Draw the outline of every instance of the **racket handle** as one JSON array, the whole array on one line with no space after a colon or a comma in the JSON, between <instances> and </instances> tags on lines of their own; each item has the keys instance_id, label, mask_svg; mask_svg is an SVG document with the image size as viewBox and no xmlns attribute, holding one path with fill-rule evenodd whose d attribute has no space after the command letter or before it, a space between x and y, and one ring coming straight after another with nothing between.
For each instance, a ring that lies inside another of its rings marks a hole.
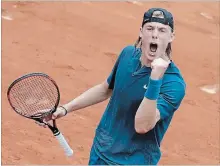
<instances>
[{"instance_id":1,"label":"racket handle","mask_svg":"<svg viewBox=\"0 0 220 166\"><path fill-rule=\"evenodd\" d=\"M70 147L62 134L63 133L58 132L60 133L56 135L55 136L59 142L62 148L63 148L66 155L67 156L69 157L73 155L73 151Z\"/></svg>"}]
</instances>

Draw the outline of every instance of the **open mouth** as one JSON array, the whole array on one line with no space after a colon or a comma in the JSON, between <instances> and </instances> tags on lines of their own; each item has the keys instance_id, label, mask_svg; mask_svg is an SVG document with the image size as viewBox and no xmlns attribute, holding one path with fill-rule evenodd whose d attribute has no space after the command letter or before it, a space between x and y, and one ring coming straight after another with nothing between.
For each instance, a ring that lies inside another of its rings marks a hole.
<instances>
[{"instance_id":1,"label":"open mouth","mask_svg":"<svg viewBox=\"0 0 220 166\"><path fill-rule=\"evenodd\" d=\"M150 48L151 52L156 52L157 50L158 45L155 43L150 43Z\"/></svg>"}]
</instances>

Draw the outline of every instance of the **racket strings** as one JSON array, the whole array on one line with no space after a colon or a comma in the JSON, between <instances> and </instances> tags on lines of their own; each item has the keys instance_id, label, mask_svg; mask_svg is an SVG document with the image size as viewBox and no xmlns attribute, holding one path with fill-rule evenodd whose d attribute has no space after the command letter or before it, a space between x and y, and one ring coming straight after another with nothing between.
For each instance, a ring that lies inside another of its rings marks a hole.
<instances>
[{"instance_id":1,"label":"racket strings","mask_svg":"<svg viewBox=\"0 0 220 166\"><path fill-rule=\"evenodd\" d=\"M10 96L11 103L18 113L19 113L26 116L30 116L38 114L42 114L50 112L52 108L54 108L58 100L59 96L58 90L51 80L45 77L39 76L32 76L21 80L14 85L11 90L9 94Z\"/></svg>"}]
</instances>

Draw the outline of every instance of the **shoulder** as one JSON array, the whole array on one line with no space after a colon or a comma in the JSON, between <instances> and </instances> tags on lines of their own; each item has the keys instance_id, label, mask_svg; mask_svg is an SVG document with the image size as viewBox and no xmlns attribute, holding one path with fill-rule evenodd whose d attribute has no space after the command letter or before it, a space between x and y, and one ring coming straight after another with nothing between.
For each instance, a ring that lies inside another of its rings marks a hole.
<instances>
[{"instance_id":1,"label":"shoulder","mask_svg":"<svg viewBox=\"0 0 220 166\"><path fill-rule=\"evenodd\" d=\"M122 60L123 58L123 61L127 59L127 60L131 58L132 57L137 55L139 51L139 49L132 45L128 45L126 46L122 49L120 54L119 55L119 59Z\"/></svg>"},{"instance_id":2,"label":"shoulder","mask_svg":"<svg viewBox=\"0 0 220 166\"><path fill-rule=\"evenodd\" d=\"M126 47L122 48L117 58L117 62L115 63L121 63L119 62L126 60L124 59L129 59L127 58L133 56L137 49L133 46L131 45L127 45L129 46L124 46Z\"/></svg>"},{"instance_id":3,"label":"shoulder","mask_svg":"<svg viewBox=\"0 0 220 166\"><path fill-rule=\"evenodd\" d=\"M128 45L126 46L122 49L121 54L125 55L129 55L135 52L136 50L135 46L131 45Z\"/></svg>"},{"instance_id":4,"label":"shoulder","mask_svg":"<svg viewBox=\"0 0 220 166\"><path fill-rule=\"evenodd\" d=\"M128 45L124 47L123 50L123 51L127 52L134 51L136 49L134 45Z\"/></svg>"}]
</instances>

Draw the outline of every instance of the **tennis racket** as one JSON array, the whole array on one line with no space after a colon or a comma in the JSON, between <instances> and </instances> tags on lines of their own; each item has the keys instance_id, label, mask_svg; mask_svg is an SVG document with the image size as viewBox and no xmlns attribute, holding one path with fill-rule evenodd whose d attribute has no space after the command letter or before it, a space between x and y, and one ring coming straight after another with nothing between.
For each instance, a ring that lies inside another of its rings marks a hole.
<instances>
[{"instance_id":1,"label":"tennis racket","mask_svg":"<svg viewBox=\"0 0 220 166\"><path fill-rule=\"evenodd\" d=\"M43 122L44 118L53 114L56 110L58 106L60 99L60 94L59 89L57 85L53 79L47 75L43 73L30 73L20 77L13 82L9 87L7 93L7 97L9 102L11 106L15 112L22 116L36 121L42 123L46 124L56 138L57 138L67 157L73 155L73 151L68 144L66 140L62 134L57 127L55 119L52 125L48 123Z\"/></svg>"}]
</instances>

